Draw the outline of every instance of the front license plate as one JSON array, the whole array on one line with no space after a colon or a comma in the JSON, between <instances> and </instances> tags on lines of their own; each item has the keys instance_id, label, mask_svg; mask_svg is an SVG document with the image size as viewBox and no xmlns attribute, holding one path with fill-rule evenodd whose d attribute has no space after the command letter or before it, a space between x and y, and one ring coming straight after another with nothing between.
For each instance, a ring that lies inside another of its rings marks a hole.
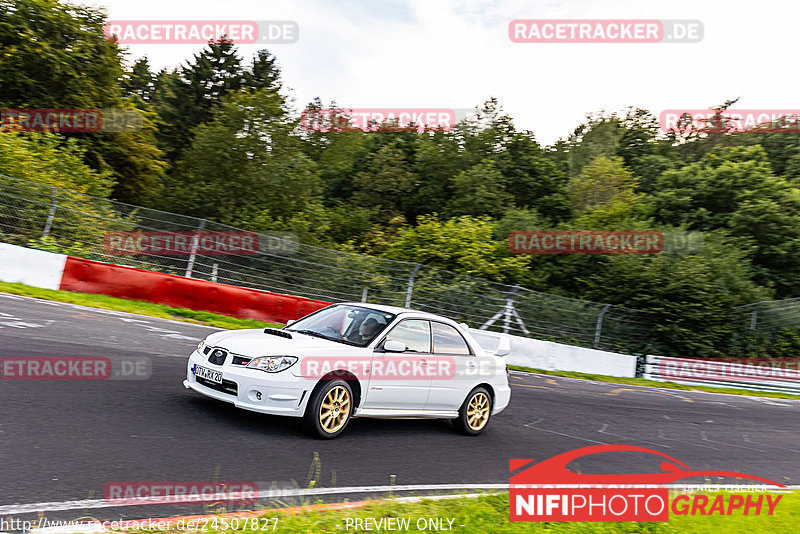
<instances>
[{"instance_id":1,"label":"front license plate","mask_svg":"<svg viewBox=\"0 0 800 534\"><path fill-rule=\"evenodd\" d=\"M195 368L195 373L196 377L204 378L205 379L222 385L222 372L196 365Z\"/></svg>"}]
</instances>

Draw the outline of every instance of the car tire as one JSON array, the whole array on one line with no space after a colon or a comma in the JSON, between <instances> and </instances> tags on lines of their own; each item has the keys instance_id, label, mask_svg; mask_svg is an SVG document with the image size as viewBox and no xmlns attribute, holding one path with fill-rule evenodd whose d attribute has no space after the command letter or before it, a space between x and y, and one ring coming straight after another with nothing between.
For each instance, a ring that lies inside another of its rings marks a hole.
<instances>
[{"instance_id":1,"label":"car tire","mask_svg":"<svg viewBox=\"0 0 800 534\"><path fill-rule=\"evenodd\" d=\"M331 439L340 435L348 425L352 416L354 401L352 389L345 380L326 380L325 384L314 393L307 406L303 421L305 430L313 436L324 439Z\"/></svg>"},{"instance_id":2,"label":"car tire","mask_svg":"<svg viewBox=\"0 0 800 534\"><path fill-rule=\"evenodd\" d=\"M485 429L489 422L493 406L491 394L484 387L477 387L471 391L460 408L458 417L451 420L453 426L458 432L468 435L478 435Z\"/></svg>"}]
</instances>

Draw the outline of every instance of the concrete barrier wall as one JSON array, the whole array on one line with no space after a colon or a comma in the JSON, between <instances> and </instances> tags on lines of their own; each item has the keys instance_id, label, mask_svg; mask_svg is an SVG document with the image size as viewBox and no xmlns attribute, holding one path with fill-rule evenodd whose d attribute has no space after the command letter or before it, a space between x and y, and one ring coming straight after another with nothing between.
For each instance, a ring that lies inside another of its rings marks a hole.
<instances>
[{"instance_id":1,"label":"concrete barrier wall","mask_svg":"<svg viewBox=\"0 0 800 534\"><path fill-rule=\"evenodd\" d=\"M0 281L26 284L35 287L50 289L59 289L62 275L67 256L62 254L56 254L3 243L0 243Z\"/></svg>"},{"instance_id":2,"label":"concrete barrier wall","mask_svg":"<svg viewBox=\"0 0 800 534\"><path fill-rule=\"evenodd\" d=\"M626 355L529 338L475 329L469 329L472 335L484 349L504 356L509 364L554 371L568 371L624 377L635 377L637 360L635 356Z\"/></svg>"}]
</instances>

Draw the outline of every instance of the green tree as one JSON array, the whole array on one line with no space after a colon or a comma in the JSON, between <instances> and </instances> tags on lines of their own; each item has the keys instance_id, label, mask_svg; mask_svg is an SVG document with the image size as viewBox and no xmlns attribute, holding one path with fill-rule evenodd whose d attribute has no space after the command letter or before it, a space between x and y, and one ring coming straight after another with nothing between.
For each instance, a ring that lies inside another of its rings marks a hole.
<instances>
[{"instance_id":1,"label":"green tree","mask_svg":"<svg viewBox=\"0 0 800 534\"><path fill-rule=\"evenodd\" d=\"M584 167L580 175L570 180L567 186L574 210L578 213L585 213L598 208L620 204L629 205L634 201L637 182L632 173L624 167L622 158L617 156L599 156Z\"/></svg>"},{"instance_id":2,"label":"green tree","mask_svg":"<svg viewBox=\"0 0 800 534\"><path fill-rule=\"evenodd\" d=\"M619 255L608 258L602 268L582 277L585 285L581 298L621 305L644 311L653 327L649 350L662 355L686 357L705 357L722 356L729 348L732 335L739 325L730 314L731 307L767 298L768 293L751 281L752 276L745 252L710 235L705 239L705 249L701 255L663 254L648 256Z\"/></svg>"},{"instance_id":3,"label":"green tree","mask_svg":"<svg viewBox=\"0 0 800 534\"><path fill-rule=\"evenodd\" d=\"M566 220L570 214L569 200L566 189L566 177L552 160L547 157L530 132L515 132L506 139L502 151L493 156L493 160L506 182L505 190L512 196L514 205L529 208L534 208L543 216L555 221Z\"/></svg>"},{"instance_id":4,"label":"green tree","mask_svg":"<svg viewBox=\"0 0 800 534\"><path fill-rule=\"evenodd\" d=\"M89 199L82 194L108 198L115 183L111 172L98 172L84 163L86 150L74 139L66 140L55 134L2 133L0 138L0 225L6 233L2 240L26 246L85 256L93 252L103 253L103 233L107 231L132 230L133 221L118 214L109 202L101 198ZM41 238L49 217L52 200L57 204L47 238Z\"/></svg>"},{"instance_id":5,"label":"green tree","mask_svg":"<svg viewBox=\"0 0 800 534\"><path fill-rule=\"evenodd\" d=\"M409 170L409 166L402 151L391 145L385 145L372 155L367 170L357 174L354 179L354 191L352 199L355 204L365 207L374 207L381 218L381 222L385 222L399 215L404 215L409 205L409 196L416 184L416 175Z\"/></svg>"},{"instance_id":6,"label":"green tree","mask_svg":"<svg viewBox=\"0 0 800 534\"><path fill-rule=\"evenodd\" d=\"M611 115L587 115L587 122L576 128L569 138L566 144L562 145L563 149L567 151L566 156L569 177L574 178L581 175L584 167L601 156L612 157L616 156L620 148L620 144L625 132L618 117Z\"/></svg>"},{"instance_id":7,"label":"green tree","mask_svg":"<svg viewBox=\"0 0 800 534\"><path fill-rule=\"evenodd\" d=\"M419 216L442 211L443 207L452 196L454 177L466 168L468 162L463 158L459 138L447 132L437 132L435 133L418 136L413 167L418 176L419 186L414 191L409 220L414 220Z\"/></svg>"},{"instance_id":8,"label":"green tree","mask_svg":"<svg viewBox=\"0 0 800 534\"><path fill-rule=\"evenodd\" d=\"M486 215L497 217L514 206L512 195L506 191L506 179L492 161L484 161L460 173L453 179L452 196L445 207L447 213L454 216L462 215L481 216Z\"/></svg>"},{"instance_id":9,"label":"green tree","mask_svg":"<svg viewBox=\"0 0 800 534\"><path fill-rule=\"evenodd\" d=\"M233 42L225 38L211 42L189 62L172 72L164 73L156 77L156 95L155 104L161 120L157 138L171 163L176 162L190 144L196 127L211 120L215 110L221 105L225 96L243 89L256 90L267 90L277 95L281 87L280 70L274 57L266 50L259 51L249 66L243 63Z\"/></svg>"},{"instance_id":10,"label":"green tree","mask_svg":"<svg viewBox=\"0 0 800 534\"><path fill-rule=\"evenodd\" d=\"M122 74L120 50L115 43L104 38L103 27L106 15L102 10L54 0L0 0L0 107L35 107L100 108L117 104L121 98L117 82Z\"/></svg>"},{"instance_id":11,"label":"green tree","mask_svg":"<svg viewBox=\"0 0 800 534\"><path fill-rule=\"evenodd\" d=\"M655 219L663 223L684 224L693 230L705 231L719 229L728 231L738 245L748 252L755 271L755 279L759 284L774 287L779 297L797 296L800 270L800 195L797 189L784 179L773 175L766 152L759 146L725 148L705 156L698 162L679 169L665 172L658 180L658 191L653 200Z\"/></svg>"},{"instance_id":12,"label":"green tree","mask_svg":"<svg viewBox=\"0 0 800 534\"><path fill-rule=\"evenodd\" d=\"M95 108L104 110L104 130L96 133L66 133L63 138L76 139L84 149L85 162L98 172L111 174L117 183L114 194L118 199L136 203L149 203L157 194L164 167L160 152L156 149L151 116L137 110L134 101L124 98L119 82L123 77L120 51L115 41L106 39L103 32L105 13L96 9L53 0L20 0L12 2L0 0L0 92L0 107ZM143 127L109 132L110 114L127 115L133 124L140 123Z\"/></svg>"},{"instance_id":13,"label":"green tree","mask_svg":"<svg viewBox=\"0 0 800 534\"><path fill-rule=\"evenodd\" d=\"M193 136L192 144L178 163L162 201L164 208L231 224L248 224L249 219L256 216L266 217L276 220L286 220L305 209L309 202L319 195L320 186L314 163L303 153L294 122L288 118L280 96L269 90L261 90L250 93L237 93L227 97L210 122L198 126Z\"/></svg>"},{"instance_id":14,"label":"green tree","mask_svg":"<svg viewBox=\"0 0 800 534\"><path fill-rule=\"evenodd\" d=\"M115 184L112 174L108 172L99 172L84 164L85 151L75 139L65 140L57 134L2 133L0 137L0 173L19 179L27 180L47 185L100 197L108 197Z\"/></svg>"},{"instance_id":15,"label":"green tree","mask_svg":"<svg viewBox=\"0 0 800 534\"><path fill-rule=\"evenodd\" d=\"M145 102L150 102L154 96L156 77L151 70L148 59L143 57L134 62L130 70L124 73L120 81L120 85L125 95L129 97L135 95Z\"/></svg>"},{"instance_id":16,"label":"green tree","mask_svg":"<svg viewBox=\"0 0 800 534\"><path fill-rule=\"evenodd\" d=\"M350 198L353 193L353 176L359 172L356 168L367 150L366 143L366 133L359 131L342 131L334 126L334 131L325 131L315 129L314 111L324 108L321 99L317 98L306 106L301 117L301 125L304 153L318 164L321 179L324 185L323 197L326 204L332 206ZM339 109L334 101L325 110L335 110Z\"/></svg>"},{"instance_id":17,"label":"green tree","mask_svg":"<svg viewBox=\"0 0 800 534\"><path fill-rule=\"evenodd\" d=\"M401 229L397 238L389 247L386 256L392 259L416 262L473 276L486 278L500 282L517 283L525 283L529 274L527 267L530 260L528 256L515 256L508 254L507 239L498 241L493 238L495 222L485 216L478 218L463 216L441 221L435 216L425 216L418 219L416 226Z\"/></svg>"},{"instance_id":18,"label":"green tree","mask_svg":"<svg viewBox=\"0 0 800 534\"><path fill-rule=\"evenodd\" d=\"M243 75L241 60L232 41L222 39L217 42L210 42L201 52L194 55L193 60L167 76L157 77L159 84L166 84L157 88L159 98L156 102L156 108L162 120L158 133L158 139L170 162L176 161L191 142L193 132L196 127L210 120L214 111L221 103L221 99L230 92L241 88Z\"/></svg>"}]
</instances>

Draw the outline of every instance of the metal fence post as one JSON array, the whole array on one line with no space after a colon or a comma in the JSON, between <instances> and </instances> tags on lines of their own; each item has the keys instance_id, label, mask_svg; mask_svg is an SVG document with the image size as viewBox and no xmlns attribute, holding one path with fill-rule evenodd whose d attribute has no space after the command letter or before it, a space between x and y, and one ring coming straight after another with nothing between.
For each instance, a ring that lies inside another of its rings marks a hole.
<instances>
[{"instance_id":1,"label":"metal fence post","mask_svg":"<svg viewBox=\"0 0 800 534\"><path fill-rule=\"evenodd\" d=\"M602 328L603 318L604 315L607 311L610 308L611 304L605 304L599 313L596 323L595 335L593 344L594 348L598 348L599 346Z\"/></svg>"},{"instance_id":2,"label":"metal fence post","mask_svg":"<svg viewBox=\"0 0 800 534\"><path fill-rule=\"evenodd\" d=\"M409 278L406 297L405 306L406 308L410 308L411 304L412 294L414 282L416 276L421 268L422 264L417 263L411 273Z\"/></svg>"},{"instance_id":3,"label":"metal fence post","mask_svg":"<svg viewBox=\"0 0 800 534\"><path fill-rule=\"evenodd\" d=\"M515 308L515 297L521 287L518 283L509 291L504 305L502 309L496 313L488 320L479 327L480 330L485 330L492 326L502 315L504 324L503 328L503 332L507 334L510 329L511 318L514 318L525 335L530 335L530 333L521 317Z\"/></svg>"},{"instance_id":4,"label":"metal fence post","mask_svg":"<svg viewBox=\"0 0 800 534\"><path fill-rule=\"evenodd\" d=\"M514 299L520 287L518 283L512 288L507 297L504 311L503 324L503 331L506 335L510 331L510 327L511 319L515 314L514 305Z\"/></svg>"},{"instance_id":5,"label":"metal fence post","mask_svg":"<svg viewBox=\"0 0 800 534\"><path fill-rule=\"evenodd\" d=\"M200 224L194 236L193 235L192 245L186 271L185 273L185 277L191 277L194 263L196 257L197 249L199 245L200 234L204 228L206 220L202 219Z\"/></svg>"},{"instance_id":6,"label":"metal fence post","mask_svg":"<svg viewBox=\"0 0 800 534\"><path fill-rule=\"evenodd\" d=\"M751 330L755 330L756 328L757 319L759 307L763 304L763 301L759 301L754 305L753 310L751 313L750 327L748 328Z\"/></svg>"},{"instance_id":7,"label":"metal fence post","mask_svg":"<svg viewBox=\"0 0 800 534\"><path fill-rule=\"evenodd\" d=\"M56 190L54 186L50 186L51 192L52 201L48 216L43 232L42 237L45 237L49 235L57 207L57 195Z\"/></svg>"}]
</instances>

